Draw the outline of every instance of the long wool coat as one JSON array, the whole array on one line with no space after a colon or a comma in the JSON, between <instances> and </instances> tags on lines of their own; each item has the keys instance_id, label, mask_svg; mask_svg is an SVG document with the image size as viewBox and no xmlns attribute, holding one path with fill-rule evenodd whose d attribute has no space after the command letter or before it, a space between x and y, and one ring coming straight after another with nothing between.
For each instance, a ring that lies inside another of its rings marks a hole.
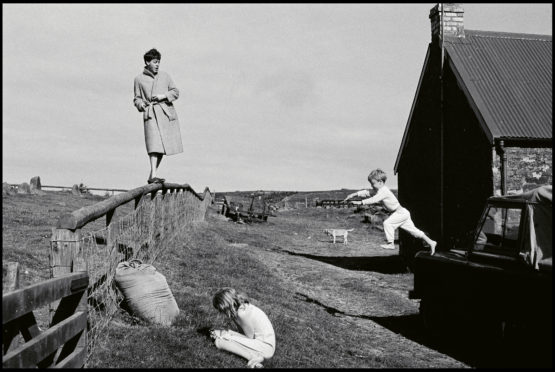
<instances>
[{"instance_id":1,"label":"long wool coat","mask_svg":"<svg viewBox=\"0 0 555 372\"><path fill-rule=\"evenodd\" d=\"M144 131L147 153L161 153L167 155L171 155L183 152L180 128L177 114L172 102L178 98L179 92L171 78L167 73L160 71L155 75L150 71L145 68L142 74L138 75L134 80L134 104L137 109L143 113ZM167 99L161 102L151 102L151 97L158 94L162 94L166 95ZM142 105L143 101L148 106L143 110Z\"/></svg>"}]
</instances>

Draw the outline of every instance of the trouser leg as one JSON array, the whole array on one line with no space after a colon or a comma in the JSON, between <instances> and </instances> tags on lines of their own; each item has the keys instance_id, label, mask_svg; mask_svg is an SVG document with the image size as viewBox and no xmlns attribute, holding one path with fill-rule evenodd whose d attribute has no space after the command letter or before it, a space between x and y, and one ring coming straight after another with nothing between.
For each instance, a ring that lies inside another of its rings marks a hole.
<instances>
[{"instance_id":1,"label":"trouser leg","mask_svg":"<svg viewBox=\"0 0 555 372\"><path fill-rule=\"evenodd\" d=\"M406 231L410 234L416 238L421 238L421 239L425 236L424 232L417 228L414 224L410 216L410 212L407 211L407 218L401 223L399 227Z\"/></svg>"},{"instance_id":2,"label":"trouser leg","mask_svg":"<svg viewBox=\"0 0 555 372\"><path fill-rule=\"evenodd\" d=\"M404 220L404 216L400 213L396 211L392 214L383 222L384 232L386 236L386 241L389 243L394 243L394 234L396 229L401 225Z\"/></svg>"},{"instance_id":3,"label":"trouser leg","mask_svg":"<svg viewBox=\"0 0 555 372\"><path fill-rule=\"evenodd\" d=\"M240 333L229 330L224 333L223 337L216 338L215 343L217 348L231 352L240 356L248 360L261 356L265 358L270 358L273 354L273 348L269 345L259 340L249 338Z\"/></svg>"}]
</instances>

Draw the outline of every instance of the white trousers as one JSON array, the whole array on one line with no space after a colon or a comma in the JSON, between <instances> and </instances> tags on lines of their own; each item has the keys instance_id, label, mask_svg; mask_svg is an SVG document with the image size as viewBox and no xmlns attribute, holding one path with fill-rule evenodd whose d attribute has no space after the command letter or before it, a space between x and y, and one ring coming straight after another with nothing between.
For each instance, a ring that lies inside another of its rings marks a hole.
<instances>
[{"instance_id":1,"label":"white trousers","mask_svg":"<svg viewBox=\"0 0 555 372\"><path fill-rule=\"evenodd\" d=\"M394 243L394 233L397 228L401 228L409 233L413 236L417 238L422 238L425 234L420 230L416 227L411 219L410 213L405 207L400 207L383 222L384 231L386 236L387 243Z\"/></svg>"},{"instance_id":2,"label":"white trousers","mask_svg":"<svg viewBox=\"0 0 555 372\"><path fill-rule=\"evenodd\" d=\"M271 345L258 339L249 338L242 334L231 330L223 331L222 337L216 337L215 344L217 348L231 352L240 356L248 360L261 356L266 359L272 358L275 348Z\"/></svg>"}]
</instances>

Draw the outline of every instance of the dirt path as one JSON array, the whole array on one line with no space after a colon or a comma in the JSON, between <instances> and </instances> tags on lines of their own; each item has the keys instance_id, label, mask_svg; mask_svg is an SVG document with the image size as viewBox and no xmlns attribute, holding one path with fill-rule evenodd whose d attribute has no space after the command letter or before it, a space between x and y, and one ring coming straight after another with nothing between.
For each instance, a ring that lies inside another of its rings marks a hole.
<instances>
[{"instance_id":1,"label":"dirt path","mask_svg":"<svg viewBox=\"0 0 555 372\"><path fill-rule=\"evenodd\" d=\"M418 302L408 298L408 292L412 287L412 275L406 271L395 251L386 251L380 248L382 232L373 230L359 221L361 217L353 216L350 210L303 209L285 211L265 224L237 225L232 229L225 225L234 223L223 220L218 221L230 246L247 253L266 265L269 271L279 276L298 301L305 301L324 308L329 313L348 323L353 332L369 332L384 340L383 347L366 350L363 354L381 356L389 354L411 358L416 368L434 367L459 368L468 366L426 345L418 315ZM355 231L349 235L349 244L332 244L321 230L329 227L354 227Z\"/></svg>"}]
</instances>

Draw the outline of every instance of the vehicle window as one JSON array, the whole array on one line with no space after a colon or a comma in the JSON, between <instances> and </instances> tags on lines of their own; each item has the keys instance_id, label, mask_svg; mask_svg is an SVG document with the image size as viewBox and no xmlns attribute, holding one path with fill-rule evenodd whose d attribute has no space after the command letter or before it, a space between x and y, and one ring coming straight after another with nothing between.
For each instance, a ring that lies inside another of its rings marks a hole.
<instances>
[{"instance_id":1,"label":"vehicle window","mask_svg":"<svg viewBox=\"0 0 555 372\"><path fill-rule=\"evenodd\" d=\"M516 242L518 238L521 216L521 209L505 209L507 215L505 221L505 226L504 237L506 240L510 240Z\"/></svg>"},{"instance_id":2,"label":"vehicle window","mask_svg":"<svg viewBox=\"0 0 555 372\"><path fill-rule=\"evenodd\" d=\"M517 208L500 208L490 207L487 212L486 217L479 232L474 248L475 251L483 251L513 256L516 252L522 210Z\"/></svg>"}]
</instances>

